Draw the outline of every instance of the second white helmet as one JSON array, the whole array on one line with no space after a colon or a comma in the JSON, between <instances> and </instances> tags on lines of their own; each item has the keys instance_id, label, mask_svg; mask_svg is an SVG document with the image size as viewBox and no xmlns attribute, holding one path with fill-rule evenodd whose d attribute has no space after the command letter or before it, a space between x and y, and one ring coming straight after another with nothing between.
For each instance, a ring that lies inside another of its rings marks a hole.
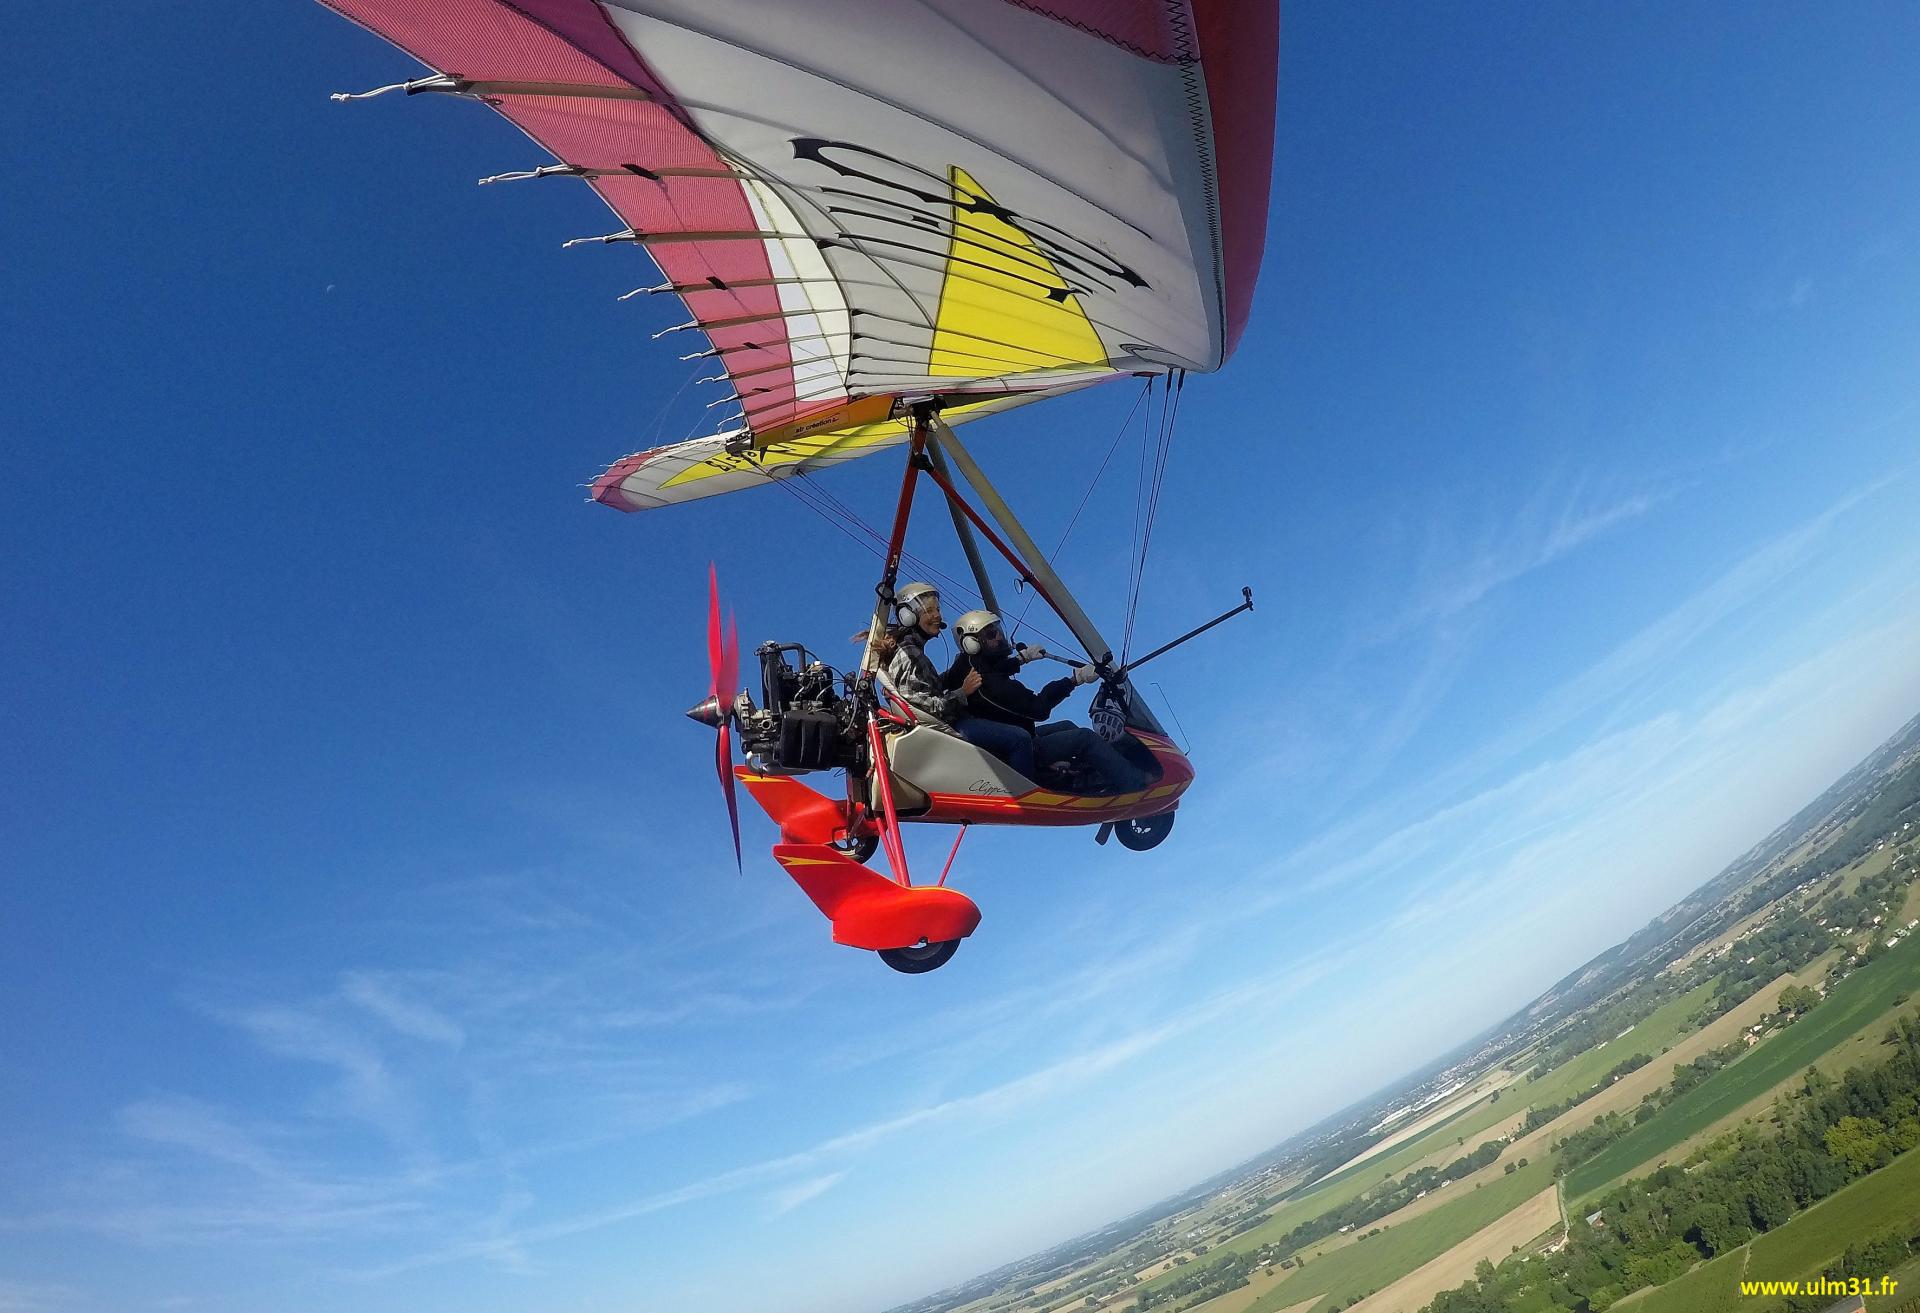
<instances>
[{"instance_id":1,"label":"second white helmet","mask_svg":"<svg viewBox=\"0 0 1920 1313\"><path fill-rule=\"evenodd\" d=\"M953 627L956 640L962 651L970 656L979 656L992 644L993 631L997 631L1001 624L1000 618L991 610L977 609L965 613L956 620Z\"/></svg>"}]
</instances>

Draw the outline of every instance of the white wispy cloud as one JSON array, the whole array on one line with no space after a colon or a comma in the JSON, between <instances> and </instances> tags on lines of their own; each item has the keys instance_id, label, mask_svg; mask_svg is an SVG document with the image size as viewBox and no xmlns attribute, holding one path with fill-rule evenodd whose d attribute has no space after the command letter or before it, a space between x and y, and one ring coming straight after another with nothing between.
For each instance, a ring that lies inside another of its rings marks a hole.
<instances>
[{"instance_id":1,"label":"white wispy cloud","mask_svg":"<svg viewBox=\"0 0 1920 1313\"><path fill-rule=\"evenodd\" d=\"M332 1084L317 1094L327 1109L361 1121L379 1130L395 1144L410 1144L417 1138L418 1116L402 1080L396 1076L378 1045L349 1025L314 1008L282 1004L263 1004L227 1008L211 1007L208 1014L243 1032L264 1050L276 1056L330 1070L336 1076Z\"/></svg>"},{"instance_id":2,"label":"white wispy cloud","mask_svg":"<svg viewBox=\"0 0 1920 1313\"><path fill-rule=\"evenodd\" d=\"M1461 505L1449 504L1445 518L1433 520L1426 561L1419 567L1420 589L1409 603L1373 635L1378 640L1463 613L1508 584L1549 566L1621 524L1642 517L1677 494L1677 488L1644 489L1610 497L1589 493L1583 481L1566 490L1555 480L1547 484L1517 510L1505 505L1488 512L1489 522L1476 532L1463 522Z\"/></svg>"},{"instance_id":3,"label":"white wispy cloud","mask_svg":"<svg viewBox=\"0 0 1920 1313\"><path fill-rule=\"evenodd\" d=\"M387 974L363 970L349 972L342 978L342 994L348 1000L385 1023L400 1034L427 1042L457 1048L465 1041L465 1034L462 1028L433 1007L403 996L394 980Z\"/></svg>"},{"instance_id":4,"label":"white wispy cloud","mask_svg":"<svg viewBox=\"0 0 1920 1313\"><path fill-rule=\"evenodd\" d=\"M241 1128L220 1108L196 1099L174 1094L143 1099L119 1108L114 1115L114 1124L122 1134L154 1144L174 1147L263 1177L280 1178L288 1175L278 1156L269 1150L256 1135Z\"/></svg>"},{"instance_id":5,"label":"white wispy cloud","mask_svg":"<svg viewBox=\"0 0 1920 1313\"><path fill-rule=\"evenodd\" d=\"M791 1186L772 1192L768 1197L772 1211L776 1216L785 1214L831 1189L849 1174L846 1169L814 1177Z\"/></svg>"},{"instance_id":6,"label":"white wispy cloud","mask_svg":"<svg viewBox=\"0 0 1920 1313\"><path fill-rule=\"evenodd\" d=\"M1818 513L1763 542L1582 669L1561 682L1478 743L1463 746L1442 769L1336 819L1286 852L1278 869L1308 871L1316 887L1339 883L1361 866L1384 867L1395 852L1411 854L1433 830L1461 819L1461 814L1498 808L1521 784L1540 745L1583 720L1608 713L1588 736L1595 743L1610 729L1623 728L1658 714L1650 697L1676 670L1691 668L1684 654L1698 642L1735 623L1812 563L1834 529L1853 509L1907 474L1903 469L1852 491ZM1345 748L1329 748L1338 764L1345 765ZM1266 786L1257 780L1244 783L1241 789L1257 791ZM1409 826L1404 820L1410 814L1423 819Z\"/></svg>"},{"instance_id":7,"label":"white wispy cloud","mask_svg":"<svg viewBox=\"0 0 1920 1313\"><path fill-rule=\"evenodd\" d=\"M654 1213L829 1166L828 1176L851 1168L835 1165L909 1132L924 1134L939 1126L976 1125L1007 1117L1030 1105L1084 1086L1183 1036L1247 1008L1271 1005L1318 981L1361 948L1356 940L1337 952L1328 948L1213 992L1152 1025L1086 1049L981 1090L912 1108L839 1133L796 1151L765 1158L606 1208L525 1227L506 1235L474 1237L355 1273L364 1279L382 1279L406 1271L493 1256L503 1246L518 1250L630 1222Z\"/></svg>"}]
</instances>

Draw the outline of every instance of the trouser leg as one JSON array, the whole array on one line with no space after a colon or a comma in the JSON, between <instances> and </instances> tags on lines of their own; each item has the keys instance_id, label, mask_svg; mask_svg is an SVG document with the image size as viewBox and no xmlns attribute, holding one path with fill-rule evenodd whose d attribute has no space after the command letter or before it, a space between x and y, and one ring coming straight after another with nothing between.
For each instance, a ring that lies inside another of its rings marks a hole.
<instances>
[{"instance_id":1,"label":"trouser leg","mask_svg":"<svg viewBox=\"0 0 1920 1313\"><path fill-rule=\"evenodd\" d=\"M1018 727L995 721L970 716L962 719L954 728L961 737L1004 761L1029 780L1034 778L1037 771L1033 736Z\"/></svg>"},{"instance_id":2,"label":"trouser leg","mask_svg":"<svg viewBox=\"0 0 1920 1313\"><path fill-rule=\"evenodd\" d=\"M1054 723L1040 727L1035 743L1036 759L1043 765L1072 760L1096 772L1105 785L1104 791L1115 794L1132 792L1144 787L1147 781L1140 771L1113 746L1089 728L1065 723Z\"/></svg>"}]
</instances>

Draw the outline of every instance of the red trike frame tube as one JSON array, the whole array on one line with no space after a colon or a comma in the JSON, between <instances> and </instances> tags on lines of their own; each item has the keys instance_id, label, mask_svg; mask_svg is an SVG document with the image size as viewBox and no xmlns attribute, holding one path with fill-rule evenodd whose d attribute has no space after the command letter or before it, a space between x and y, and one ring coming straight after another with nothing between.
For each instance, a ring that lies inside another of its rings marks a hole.
<instances>
[{"instance_id":1,"label":"red trike frame tube","mask_svg":"<svg viewBox=\"0 0 1920 1313\"><path fill-rule=\"evenodd\" d=\"M912 421L908 460L887 549L879 592L883 606L891 607L892 594L904 548L904 540L911 512L913 496L927 441L928 427L920 415L915 415Z\"/></svg>"},{"instance_id":2,"label":"red trike frame tube","mask_svg":"<svg viewBox=\"0 0 1920 1313\"><path fill-rule=\"evenodd\" d=\"M877 717L869 716L867 724L869 749L872 759L874 777L878 783L882 803L881 834L896 881L903 886L910 885L903 843L899 834L897 813L891 787L891 771L887 760L884 740Z\"/></svg>"}]
</instances>

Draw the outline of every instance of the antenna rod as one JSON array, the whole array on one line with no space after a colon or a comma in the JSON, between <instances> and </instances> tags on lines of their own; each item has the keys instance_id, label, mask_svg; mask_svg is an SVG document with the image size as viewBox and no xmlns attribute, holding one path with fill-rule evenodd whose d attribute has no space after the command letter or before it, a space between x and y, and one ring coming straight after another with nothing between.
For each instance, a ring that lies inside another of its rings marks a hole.
<instances>
[{"instance_id":1,"label":"antenna rod","mask_svg":"<svg viewBox=\"0 0 1920 1313\"><path fill-rule=\"evenodd\" d=\"M1250 587L1242 587L1243 603L1125 665L1114 673L1114 678L1121 678L1155 658L1185 643L1233 617L1253 609L1252 593Z\"/></svg>"}]
</instances>

